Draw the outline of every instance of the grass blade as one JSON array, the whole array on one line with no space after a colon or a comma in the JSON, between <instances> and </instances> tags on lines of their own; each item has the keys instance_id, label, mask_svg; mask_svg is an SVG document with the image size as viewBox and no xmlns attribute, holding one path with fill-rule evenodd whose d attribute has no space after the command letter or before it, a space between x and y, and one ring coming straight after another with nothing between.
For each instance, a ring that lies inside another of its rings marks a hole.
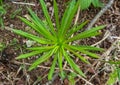
<instances>
[{"instance_id":1,"label":"grass blade","mask_svg":"<svg viewBox=\"0 0 120 85\"><path fill-rule=\"evenodd\" d=\"M56 33L54 29L53 24L50 18L49 14L47 10L47 8L45 4L44 0L39 0L42 7L42 9L46 18L47 21L50 27L51 31L53 35L56 35Z\"/></svg>"},{"instance_id":2,"label":"grass blade","mask_svg":"<svg viewBox=\"0 0 120 85\"><path fill-rule=\"evenodd\" d=\"M76 27L76 26L73 28L71 28L68 34L68 38L69 37L74 33L83 28L88 22L89 21L86 21L80 24L80 25Z\"/></svg>"},{"instance_id":3,"label":"grass blade","mask_svg":"<svg viewBox=\"0 0 120 85\"><path fill-rule=\"evenodd\" d=\"M37 42L43 44L45 44L52 43L43 38L39 38L39 37L33 35L26 32L24 32L20 30L12 29L13 32L20 35L25 37L28 38L29 38Z\"/></svg>"},{"instance_id":4,"label":"grass blade","mask_svg":"<svg viewBox=\"0 0 120 85\"><path fill-rule=\"evenodd\" d=\"M63 59L62 55L63 57L62 50L60 48L57 54L58 56L58 63L60 70L61 76L64 80L65 76L63 70L63 66L62 63Z\"/></svg>"},{"instance_id":5,"label":"grass blade","mask_svg":"<svg viewBox=\"0 0 120 85\"><path fill-rule=\"evenodd\" d=\"M44 35L46 34L43 34L42 27L41 28L41 29L33 23L32 23L28 20L22 17L18 16L19 19L32 28L40 34L43 35ZM29 17L30 17L30 16L29 15Z\"/></svg>"},{"instance_id":6,"label":"grass blade","mask_svg":"<svg viewBox=\"0 0 120 85\"><path fill-rule=\"evenodd\" d=\"M31 21L35 24L40 33L47 38L52 40L56 40L55 39L48 30L49 29L45 29L49 27L46 27L43 23L37 16L29 7L28 10L32 17L30 17Z\"/></svg>"},{"instance_id":7,"label":"grass blade","mask_svg":"<svg viewBox=\"0 0 120 85\"><path fill-rule=\"evenodd\" d=\"M65 29L68 19L69 18L72 11L70 10L72 10L75 3L75 0L72 0L70 4L68 6L63 15L61 22L60 21L61 26L58 32L59 37L61 38L63 35L63 33Z\"/></svg>"},{"instance_id":8,"label":"grass blade","mask_svg":"<svg viewBox=\"0 0 120 85\"><path fill-rule=\"evenodd\" d=\"M49 27L44 28L40 23L36 23L36 21L31 18L32 22L35 24L36 28L39 28L37 29L41 31L40 32L42 35L43 36L46 38L51 40L54 41L57 39L52 35L51 34L46 28L47 28Z\"/></svg>"},{"instance_id":9,"label":"grass blade","mask_svg":"<svg viewBox=\"0 0 120 85\"><path fill-rule=\"evenodd\" d=\"M111 74L110 72L109 80L108 78L107 85L114 85L114 84L116 81L118 76L116 68Z\"/></svg>"},{"instance_id":10,"label":"grass blade","mask_svg":"<svg viewBox=\"0 0 120 85\"><path fill-rule=\"evenodd\" d=\"M118 64L120 64L120 60L118 61L114 61L110 60L108 61L102 61L104 62L117 65Z\"/></svg>"},{"instance_id":11,"label":"grass blade","mask_svg":"<svg viewBox=\"0 0 120 85\"><path fill-rule=\"evenodd\" d=\"M53 59L52 65L48 74L48 80L51 80L53 76L54 71L57 60L57 56L54 56L54 61Z\"/></svg>"},{"instance_id":12,"label":"grass blade","mask_svg":"<svg viewBox=\"0 0 120 85\"><path fill-rule=\"evenodd\" d=\"M87 37L95 36L101 33L96 32L99 30L104 28L106 26L97 26L99 27L95 27L89 30L83 32L67 40L66 42L69 42L77 40L84 38L89 38Z\"/></svg>"},{"instance_id":13,"label":"grass blade","mask_svg":"<svg viewBox=\"0 0 120 85\"><path fill-rule=\"evenodd\" d=\"M52 53L50 51L44 54L44 55L39 58L33 63L32 64L29 68L29 72L30 71L35 68L40 64L50 58L52 56L50 54Z\"/></svg>"},{"instance_id":14,"label":"grass blade","mask_svg":"<svg viewBox=\"0 0 120 85\"><path fill-rule=\"evenodd\" d=\"M39 19L37 15L33 12L31 8L27 8L29 12L32 17L36 22L41 24L42 25L43 25L42 21Z\"/></svg>"},{"instance_id":15,"label":"grass blade","mask_svg":"<svg viewBox=\"0 0 120 85\"><path fill-rule=\"evenodd\" d=\"M57 0L54 0L54 5L53 3L54 9L54 11L56 24L57 29L59 29L60 25L59 20L58 7L56 1Z\"/></svg>"},{"instance_id":16,"label":"grass blade","mask_svg":"<svg viewBox=\"0 0 120 85\"><path fill-rule=\"evenodd\" d=\"M69 50L71 52L76 56L79 58L80 58L81 61L86 63L89 64L89 62L82 56L76 52L74 51L75 49L73 51L69 45L65 45L65 48Z\"/></svg>"},{"instance_id":17,"label":"grass blade","mask_svg":"<svg viewBox=\"0 0 120 85\"><path fill-rule=\"evenodd\" d=\"M63 37L66 33L67 30L71 25L72 20L78 8L79 4L79 2L81 0L77 0L79 1L77 3L75 0L72 0L70 4L66 10L64 14L62 19L61 24L60 30L58 34L62 36L59 37Z\"/></svg>"},{"instance_id":18,"label":"grass blade","mask_svg":"<svg viewBox=\"0 0 120 85\"><path fill-rule=\"evenodd\" d=\"M32 52L24 54L21 55L16 58L17 59L21 59L28 58L35 55L43 52L44 51L32 51Z\"/></svg>"},{"instance_id":19,"label":"grass blade","mask_svg":"<svg viewBox=\"0 0 120 85\"><path fill-rule=\"evenodd\" d=\"M31 50L35 50L33 51L37 50L35 51L45 50L49 50L55 47L56 46L47 46L43 47L31 47L26 49Z\"/></svg>"},{"instance_id":20,"label":"grass blade","mask_svg":"<svg viewBox=\"0 0 120 85\"><path fill-rule=\"evenodd\" d=\"M91 46L83 45L70 45L71 48L75 48L74 47L80 50L84 50L93 51L104 51L104 49Z\"/></svg>"},{"instance_id":21,"label":"grass blade","mask_svg":"<svg viewBox=\"0 0 120 85\"><path fill-rule=\"evenodd\" d=\"M54 48L53 50L49 51L44 54L39 58L29 67L29 71L30 71L38 66L38 65L47 60L51 57L58 47Z\"/></svg>"},{"instance_id":22,"label":"grass blade","mask_svg":"<svg viewBox=\"0 0 120 85\"><path fill-rule=\"evenodd\" d=\"M67 49L80 59L81 61L85 63L90 64L85 58L73 50L68 47L65 48Z\"/></svg>"},{"instance_id":23,"label":"grass blade","mask_svg":"<svg viewBox=\"0 0 120 85\"><path fill-rule=\"evenodd\" d=\"M96 54L88 51L80 50L80 52L81 52L88 55L90 57L94 58L98 58L100 57Z\"/></svg>"},{"instance_id":24,"label":"grass blade","mask_svg":"<svg viewBox=\"0 0 120 85\"><path fill-rule=\"evenodd\" d=\"M85 75L80 69L74 62L68 55L64 50L63 48L63 53L65 58L70 65L72 69L73 68L77 73L79 73L81 76L86 77Z\"/></svg>"},{"instance_id":25,"label":"grass blade","mask_svg":"<svg viewBox=\"0 0 120 85\"><path fill-rule=\"evenodd\" d=\"M73 19L75 15L75 14L77 11L79 6L80 0L78 0L75 4L73 8L72 10L71 8L71 13L72 14L68 13L70 15L67 22L65 23L67 23L65 28L63 29L65 29L63 33L63 34L67 34L66 33L70 27Z\"/></svg>"},{"instance_id":26,"label":"grass blade","mask_svg":"<svg viewBox=\"0 0 120 85\"><path fill-rule=\"evenodd\" d=\"M117 69L118 80L120 81L120 68L119 67L115 68Z\"/></svg>"},{"instance_id":27,"label":"grass blade","mask_svg":"<svg viewBox=\"0 0 120 85\"><path fill-rule=\"evenodd\" d=\"M93 58L99 58L99 56L93 53L79 48L74 46L68 46L67 44L67 47L72 48L70 49L76 50L80 52L88 55Z\"/></svg>"}]
</instances>

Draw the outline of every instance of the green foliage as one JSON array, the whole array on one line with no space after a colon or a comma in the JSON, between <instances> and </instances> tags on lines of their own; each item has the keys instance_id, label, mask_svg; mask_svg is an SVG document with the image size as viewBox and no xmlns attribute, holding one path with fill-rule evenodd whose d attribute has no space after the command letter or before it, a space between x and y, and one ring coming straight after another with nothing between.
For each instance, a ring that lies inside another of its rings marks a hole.
<instances>
[{"instance_id":1,"label":"green foliage","mask_svg":"<svg viewBox=\"0 0 120 85\"><path fill-rule=\"evenodd\" d=\"M0 50L1 52L4 48L5 47L4 44L0 43Z\"/></svg>"},{"instance_id":2,"label":"green foliage","mask_svg":"<svg viewBox=\"0 0 120 85\"><path fill-rule=\"evenodd\" d=\"M50 58L53 58L52 64L50 70L48 74L48 79L51 80L57 63L60 69L60 74L63 79L65 76L65 74L63 70L63 61L66 60L71 68L77 73L82 76L85 77L85 75L81 70L77 64L73 61L73 57L70 56L73 55L78 58L82 61L88 64L89 64L85 57L84 57L80 54L85 54L90 56L92 58L98 58L100 57L96 54L92 52L97 51L102 51L103 49L95 47L82 45L72 45L68 44L71 43L77 40L79 40L90 37L95 36L99 34L98 30L102 29L106 26L101 26L95 27L87 31L82 32L72 37L70 36L74 33L77 32L85 26L87 22L82 22L84 23L77 25L79 26L72 26L72 21L77 10L80 2L82 0L78 0L77 2L74 0L71 1L68 6L63 15L62 19L60 20L58 15L58 9L56 1L54 0L54 11L56 26L54 27L47 10L44 0L39 0L42 7L43 12L45 16L47 24L44 24L42 20L38 18L38 17L29 7L28 10L30 14L29 18L30 20L25 19L27 18L19 17L22 21L23 22L29 26L37 32L37 35L30 34L31 33L20 31L22 30L13 29L12 31L18 34L27 38L35 41L40 44L42 45L37 47L31 47L27 49L31 51L30 53L22 54L15 59L22 59L31 57L36 55L41 54L37 60L33 62L29 69L29 70L33 70L35 68L40 64L44 62ZM40 36L38 36L39 33Z\"/></svg>"},{"instance_id":3,"label":"green foliage","mask_svg":"<svg viewBox=\"0 0 120 85\"><path fill-rule=\"evenodd\" d=\"M120 61L110 61L112 60L106 62L109 63L113 65L114 63L115 66L113 67L115 67L112 73L110 73L109 78L107 82L107 85L114 85L118 79L120 82L120 69L119 64L120 66Z\"/></svg>"},{"instance_id":4,"label":"green foliage","mask_svg":"<svg viewBox=\"0 0 120 85\"><path fill-rule=\"evenodd\" d=\"M109 85L114 85L115 81L116 83L117 75L117 70L114 70L110 75L108 80L107 83Z\"/></svg>"},{"instance_id":5,"label":"green foliage","mask_svg":"<svg viewBox=\"0 0 120 85\"><path fill-rule=\"evenodd\" d=\"M68 75L69 85L75 85L75 77L77 77L77 74L73 72L74 73L71 73Z\"/></svg>"},{"instance_id":6,"label":"green foliage","mask_svg":"<svg viewBox=\"0 0 120 85\"><path fill-rule=\"evenodd\" d=\"M6 13L6 11L3 4L2 0L0 0L0 25L3 29L4 28L4 24L2 16L3 17Z\"/></svg>"},{"instance_id":7,"label":"green foliage","mask_svg":"<svg viewBox=\"0 0 120 85\"><path fill-rule=\"evenodd\" d=\"M81 0L80 3L80 9L83 10L89 8L89 7L91 4L95 7L102 7L103 6L103 2L102 4L99 0Z\"/></svg>"}]
</instances>

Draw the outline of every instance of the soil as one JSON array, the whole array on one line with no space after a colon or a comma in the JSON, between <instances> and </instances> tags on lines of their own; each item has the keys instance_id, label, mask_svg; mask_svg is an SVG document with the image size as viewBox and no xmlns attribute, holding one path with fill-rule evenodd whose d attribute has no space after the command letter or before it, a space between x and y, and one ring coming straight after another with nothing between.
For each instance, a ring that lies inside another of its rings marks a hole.
<instances>
[{"instance_id":1,"label":"soil","mask_svg":"<svg viewBox=\"0 0 120 85\"><path fill-rule=\"evenodd\" d=\"M47 76L48 70L49 72L49 67L51 63L52 62L48 61L39 66L37 69L30 71L27 70L30 65L36 58L34 56L32 59L16 60L15 58L21 54L27 52L26 47L26 43L27 39L15 34L9 30L0 28L0 40L4 45L5 43L5 47L0 53L0 85L69 85L69 81L67 76L63 81L58 74L58 71L56 70L52 81L48 81ZM120 55L119 51L120 49L117 45L116 41L119 41L120 37L120 0L115 0L111 8L106 11L97 21L94 26L103 25L107 25L101 32L102 34L96 37L94 37L80 41L76 42L77 44L92 45L96 44L97 42L102 41L95 46L97 46L105 49L105 52L101 53L97 53L102 57L99 59L93 59L89 58L88 60L89 60L92 66L88 66L87 64L81 62L76 59L73 60L80 66L80 67L85 74L86 74L87 78L84 79L80 77L76 77L75 80L76 84L74 85L91 85L86 83L88 82L94 85L106 85L106 83L112 70L109 64L103 63L105 62L100 62L100 60L112 59L113 55L117 52L116 57L119 61ZM33 3L36 5L34 6L30 6L37 14L41 19L44 19L44 16L38 1L36 0L25 0L27 1L21 0L4 0L4 2L6 6L7 13L3 16L4 22L5 27L20 29L26 31L30 29L16 17L17 16L23 16L23 17L28 14L29 14L26 8L29 5L23 5L12 3L12 1L18 1L26 3ZM80 12L78 23L80 23L86 20L87 20L91 21L95 16L101 9L102 8L95 8L91 6L89 9ZM59 0L57 2L59 7L60 13L61 17L63 12L66 7L67 3L68 0ZM51 14L51 18L53 17L52 14L52 0L45 0L48 5L48 9L50 14ZM11 15L17 10L21 8L22 9L14 18L11 18ZM109 1L107 0L100 0L105 4ZM109 34L108 38L104 38L107 36L104 34ZM106 55L105 57L104 53L108 53L107 57ZM117 81L115 85L120 85ZM69 71L66 73L69 74Z\"/></svg>"}]
</instances>

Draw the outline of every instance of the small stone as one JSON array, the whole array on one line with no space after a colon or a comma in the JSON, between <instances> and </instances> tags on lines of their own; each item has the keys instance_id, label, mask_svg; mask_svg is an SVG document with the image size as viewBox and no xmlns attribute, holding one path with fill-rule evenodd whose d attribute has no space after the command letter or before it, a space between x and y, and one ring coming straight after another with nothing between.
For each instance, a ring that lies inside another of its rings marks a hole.
<instances>
[{"instance_id":1,"label":"small stone","mask_svg":"<svg viewBox=\"0 0 120 85\"><path fill-rule=\"evenodd\" d=\"M52 11L53 9L53 7L49 7L49 11Z\"/></svg>"},{"instance_id":2,"label":"small stone","mask_svg":"<svg viewBox=\"0 0 120 85\"><path fill-rule=\"evenodd\" d=\"M51 6L51 3L48 2L46 3L48 8L49 7Z\"/></svg>"},{"instance_id":3,"label":"small stone","mask_svg":"<svg viewBox=\"0 0 120 85\"><path fill-rule=\"evenodd\" d=\"M10 28L13 28L15 26L12 24L10 24Z\"/></svg>"}]
</instances>

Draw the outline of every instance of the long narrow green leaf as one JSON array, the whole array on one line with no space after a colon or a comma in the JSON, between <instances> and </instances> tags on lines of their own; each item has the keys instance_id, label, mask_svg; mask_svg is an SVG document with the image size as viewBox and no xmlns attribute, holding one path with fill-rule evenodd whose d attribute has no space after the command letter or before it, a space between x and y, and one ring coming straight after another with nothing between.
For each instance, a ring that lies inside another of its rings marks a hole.
<instances>
[{"instance_id":1,"label":"long narrow green leaf","mask_svg":"<svg viewBox=\"0 0 120 85\"><path fill-rule=\"evenodd\" d=\"M120 64L120 60L118 61L114 61L110 60L108 61L102 61L104 62L117 65L118 64Z\"/></svg>"},{"instance_id":2,"label":"long narrow green leaf","mask_svg":"<svg viewBox=\"0 0 120 85\"><path fill-rule=\"evenodd\" d=\"M81 76L86 77L85 75L81 70L77 64L75 64L73 60L69 57L67 58L71 61L69 62L73 64L72 65L73 69L81 75Z\"/></svg>"},{"instance_id":3,"label":"long narrow green leaf","mask_svg":"<svg viewBox=\"0 0 120 85\"><path fill-rule=\"evenodd\" d=\"M75 36L74 36L66 41L66 43L71 42L77 40L88 38L94 36L100 35L102 33L98 32L93 32L93 33L85 35L81 33Z\"/></svg>"},{"instance_id":4,"label":"long narrow green leaf","mask_svg":"<svg viewBox=\"0 0 120 85\"><path fill-rule=\"evenodd\" d=\"M74 28L71 28L67 36L69 37L74 33L83 28L88 22L89 21L84 21L86 22L82 22L79 26L75 26Z\"/></svg>"},{"instance_id":5,"label":"long narrow green leaf","mask_svg":"<svg viewBox=\"0 0 120 85\"><path fill-rule=\"evenodd\" d=\"M77 73L79 73L81 76L86 77L85 75L80 69L74 62L68 55L64 50L63 48L63 53L65 58L70 65L72 69L73 68Z\"/></svg>"},{"instance_id":6,"label":"long narrow green leaf","mask_svg":"<svg viewBox=\"0 0 120 85\"><path fill-rule=\"evenodd\" d=\"M79 4L81 0L78 0L75 4L73 8L72 10L71 8L71 14L69 13L70 16L69 17L67 22L65 23L67 23L63 33L63 35L65 35L70 27L72 23L72 21L74 17L76 12L77 12L79 5Z\"/></svg>"},{"instance_id":7,"label":"long narrow green leaf","mask_svg":"<svg viewBox=\"0 0 120 85\"><path fill-rule=\"evenodd\" d=\"M60 69L61 77L64 78L65 78L65 76L63 72L63 64L62 66L63 57L62 50L60 48L58 52L57 51L58 59L58 64Z\"/></svg>"},{"instance_id":8,"label":"long narrow green leaf","mask_svg":"<svg viewBox=\"0 0 120 85\"><path fill-rule=\"evenodd\" d=\"M42 25L43 25L42 21L39 19L37 15L33 12L31 8L27 8L29 12L32 17L36 22L41 24Z\"/></svg>"},{"instance_id":9,"label":"long narrow green leaf","mask_svg":"<svg viewBox=\"0 0 120 85\"><path fill-rule=\"evenodd\" d=\"M40 64L45 61L51 57L51 51L48 52L44 54L44 55L39 58L33 63L32 64L29 68L28 70L30 71L35 68Z\"/></svg>"},{"instance_id":10,"label":"long narrow green leaf","mask_svg":"<svg viewBox=\"0 0 120 85\"><path fill-rule=\"evenodd\" d=\"M80 52L81 52L88 55L89 56L93 58L98 58L100 57L96 54L88 51L80 50Z\"/></svg>"},{"instance_id":11,"label":"long narrow green leaf","mask_svg":"<svg viewBox=\"0 0 120 85\"><path fill-rule=\"evenodd\" d=\"M35 27L35 25L33 23L26 19L22 17L18 16L17 17L27 25L29 26L38 32L40 31Z\"/></svg>"},{"instance_id":12,"label":"long narrow green leaf","mask_svg":"<svg viewBox=\"0 0 120 85\"><path fill-rule=\"evenodd\" d=\"M44 46L46 47L43 46L41 47L30 47L26 49L31 50L35 50L33 51L37 50L35 51L42 50L49 50L55 47L56 46Z\"/></svg>"},{"instance_id":13,"label":"long narrow green leaf","mask_svg":"<svg viewBox=\"0 0 120 85\"><path fill-rule=\"evenodd\" d=\"M53 59L52 65L48 74L48 80L51 80L53 76L54 71L57 60L57 56L54 56L54 61Z\"/></svg>"},{"instance_id":14,"label":"long narrow green leaf","mask_svg":"<svg viewBox=\"0 0 120 85\"><path fill-rule=\"evenodd\" d=\"M30 17L31 21L35 23L34 24L37 26L38 31L39 29L41 33L45 35L42 35L49 39L54 40L56 39L49 33L51 32L47 31L49 30L45 28L47 28L43 23L33 11L29 8L28 9L28 10L32 17Z\"/></svg>"},{"instance_id":15,"label":"long narrow green leaf","mask_svg":"<svg viewBox=\"0 0 120 85\"><path fill-rule=\"evenodd\" d=\"M39 23L35 23L37 22L31 18L32 21L40 31L42 35L48 39L53 40L51 41L56 41L56 39L52 34L51 36L50 32Z\"/></svg>"},{"instance_id":16,"label":"long narrow green leaf","mask_svg":"<svg viewBox=\"0 0 120 85\"><path fill-rule=\"evenodd\" d=\"M89 62L82 56L73 50L68 47L65 48L67 49L80 59L81 61L86 63L89 64Z\"/></svg>"},{"instance_id":17,"label":"long narrow green leaf","mask_svg":"<svg viewBox=\"0 0 120 85\"><path fill-rule=\"evenodd\" d=\"M84 50L93 51L104 51L104 49L96 47L84 45L70 45L71 48L75 48L74 47L80 50ZM67 44L67 46L68 46L68 45Z\"/></svg>"},{"instance_id":18,"label":"long narrow green leaf","mask_svg":"<svg viewBox=\"0 0 120 85\"><path fill-rule=\"evenodd\" d=\"M78 3L77 5L75 0L72 0L70 4L67 9L66 9L64 14L62 18L61 25L58 35L59 33L60 37L63 37L65 34L66 30L70 27L72 21L72 17L73 19L75 12L76 14ZM78 1L79 1L80 0L78 0Z\"/></svg>"},{"instance_id":19,"label":"long narrow green leaf","mask_svg":"<svg viewBox=\"0 0 120 85\"><path fill-rule=\"evenodd\" d=\"M120 81L120 68L119 67L115 68L117 69L117 73L119 81Z\"/></svg>"},{"instance_id":20,"label":"long narrow green leaf","mask_svg":"<svg viewBox=\"0 0 120 85\"><path fill-rule=\"evenodd\" d=\"M18 16L19 19L20 17L21 21L22 21L26 24L32 28L40 34L44 36L46 35L44 33L43 35L42 27L40 28L28 20L22 17Z\"/></svg>"},{"instance_id":21,"label":"long narrow green leaf","mask_svg":"<svg viewBox=\"0 0 120 85\"><path fill-rule=\"evenodd\" d=\"M118 74L117 76L117 70L115 69L111 74L110 72L109 80L108 78L107 85L114 85L115 81L116 82Z\"/></svg>"},{"instance_id":22,"label":"long narrow green leaf","mask_svg":"<svg viewBox=\"0 0 120 85\"><path fill-rule=\"evenodd\" d=\"M61 23L60 21L61 26L58 32L58 36L61 37L62 37L63 32L66 24L65 21L67 22L69 15L68 17L68 13L72 13L70 11L71 9L69 8L73 6L70 6L73 4L74 0L72 0L72 1L68 6L65 11L62 18Z\"/></svg>"},{"instance_id":23,"label":"long narrow green leaf","mask_svg":"<svg viewBox=\"0 0 120 85\"><path fill-rule=\"evenodd\" d=\"M30 34L26 32L24 32L20 30L12 29L13 33L14 31L15 33L25 37L33 40L39 43L44 44L50 44L52 42L45 40L47 39L37 37L37 36Z\"/></svg>"},{"instance_id":24,"label":"long narrow green leaf","mask_svg":"<svg viewBox=\"0 0 120 85\"><path fill-rule=\"evenodd\" d=\"M45 4L44 0L39 0L42 7L42 9L46 18L47 21L50 27L51 31L53 34L54 35L56 35L55 28L54 30L53 24L50 18L49 14L47 10L47 8Z\"/></svg>"},{"instance_id":25,"label":"long narrow green leaf","mask_svg":"<svg viewBox=\"0 0 120 85\"><path fill-rule=\"evenodd\" d=\"M56 1L57 0L54 0L54 5L53 3L54 8L54 12L55 16L56 24L57 29L59 29L60 25L59 20L58 7Z\"/></svg>"},{"instance_id":26,"label":"long narrow green leaf","mask_svg":"<svg viewBox=\"0 0 120 85\"><path fill-rule=\"evenodd\" d=\"M47 60L52 56L55 51L56 51L57 47L52 50L48 52L47 52L44 54L39 58L29 67L29 71L37 67L38 65Z\"/></svg>"},{"instance_id":27,"label":"long narrow green leaf","mask_svg":"<svg viewBox=\"0 0 120 85\"><path fill-rule=\"evenodd\" d=\"M74 50L78 50L78 51L88 55L93 58L99 58L99 56L94 53L87 51L86 51L82 49L80 49L74 46L68 46L68 45L66 46Z\"/></svg>"},{"instance_id":28,"label":"long narrow green leaf","mask_svg":"<svg viewBox=\"0 0 120 85\"><path fill-rule=\"evenodd\" d=\"M40 51L33 51L29 53L23 54L17 57L16 59L21 59L28 58L32 56L36 55L43 52L42 50Z\"/></svg>"},{"instance_id":29,"label":"long narrow green leaf","mask_svg":"<svg viewBox=\"0 0 120 85\"><path fill-rule=\"evenodd\" d=\"M83 32L67 40L66 42L69 42L74 41L79 39L86 38L93 36L95 36L99 34L97 31L104 28L106 26L97 26L99 27L95 27L89 30Z\"/></svg>"}]
</instances>

